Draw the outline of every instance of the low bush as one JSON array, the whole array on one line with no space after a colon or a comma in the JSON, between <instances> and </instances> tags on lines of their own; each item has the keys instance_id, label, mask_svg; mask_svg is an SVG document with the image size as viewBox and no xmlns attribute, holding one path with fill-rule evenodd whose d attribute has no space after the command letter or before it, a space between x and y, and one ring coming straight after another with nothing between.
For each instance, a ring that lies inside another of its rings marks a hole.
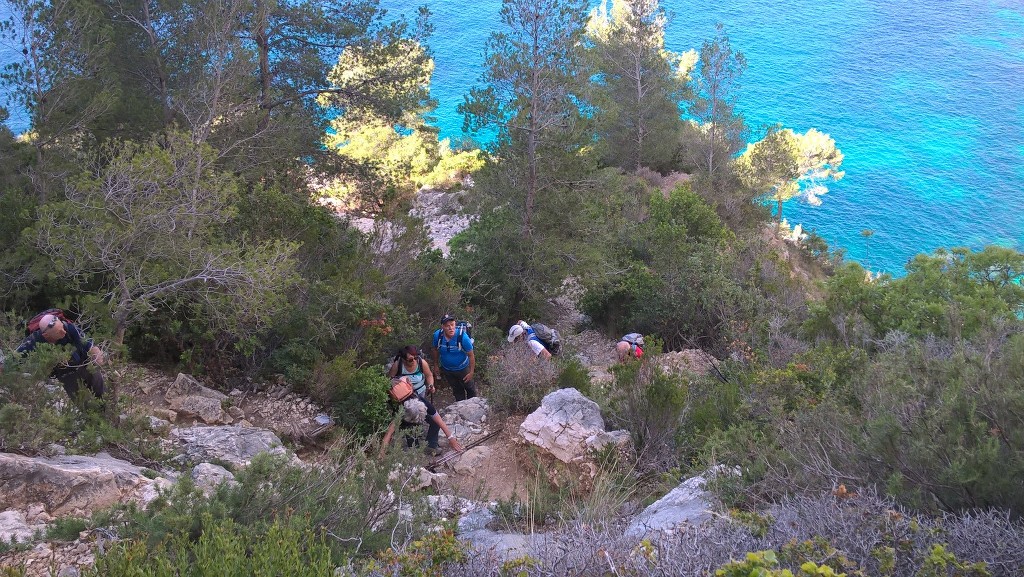
<instances>
[{"instance_id":1,"label":"low bush","mask_svg":"<svg viewBox=\"0 0 1024 577\"><path fill-rule=\"evenodd\" d=\"M284 457L259 456L247 467L236 474L236 484L220 486L207 497L183 474L171 491L160 496L144 512L128 507L105 513L102 520L94 519L94 523L110 527L123 538L143 542L146 551L153 551L161 544L179 539L198 541L206 528L226 520L234 522L236 532L253 532L257 537L266 525L278 520L299 519L316 535L323 535L335 563L341 563L348 557L372 554L421 535L426 531L425 496L406 492L403 487L409 476L393 472L411 470L399 450L380 460L370 459L370 446L350 435L339 438L331 452L314 467L299 467L289 464ZM411 514L398 515L401 509Z\"/></svg>"},{"instance_id":2,"label":"low bush","mask_svg":"<svg viewBox=\"0 0 1024 577\"><path fill-rule=\"evenodd\" d=\"M1024 569L1024 524L996 511L934 517L916 515L898 506L893 500L866 493L841 498L829 493L791 499L775 504L765 513L776 521L753 529L746 524L720 518L697 526L684 526L671 533L653 532L645 536L631 536L620 526L596 526L579 520L545 532L543 544L531 549L529 560L512 564L516 577L587 575L753 575L763 577L845 575L855 577L1017 577ZM500 574L500 567L488 551L469 552L465 561L444 573L451 577Z\"/></svg>"},{"instance_id":3,"label":"low bush","mask_svg":"<svg viewBox=\"0 0 1024 577\"><path fill-rule=\"evenodd\" d=\"M548 361L537 358L522 342L502 347L492 357L489 365L486 395L491 406L497 411L510 414L530 413L539 407L544 396L557 388L560 369L557 360Z\"/></svg>"},{"instance_id":4,"label":"low bush","mask_svg":"<svg viewBox=\"0 0 1024 577\"><path fill-rule=\"evenodd\" d=\"M339 424L360 435L366 437L380 430L387 425L391 415L388 405L387 391L389 387L389 379L384 375L379 367L373 366L356 368L354 351L347 352L318 367L315 371L310 389L315 393L314 398L333 408L335 419Z\"/></svg>"},{"instance_id":5,"label":"low bush","mask_svg":"<svg viewBox=\"0 0 1024 577\"><path fill-rule=\"evenodd\" d=\"M776 471L773 484L792 488L832 486L836 479L863 486L875 483L907 505L930 511L949 511L993 507L1008 509L1018 516L1024 512L1024 498L1019 480L1024 474L1024 461L1018 448L1024 444L1024 395L1017 384L1024 373L1024 336L997 336L965 342L940 339L913 340L879 353L818 394L801 387L805 403L780 413L773 428L785 450L772 464Z\"/></svg>"},{"instance_id":6,"label":"low bush","mask_svg":"<svg viewBox=\"0 0 1024 577\"><path fill-rule=\"evenodd\" d=\"M334 567L324 534L310 525L306 519L294 516L275 519L263 527L244 527L228 519L215 519L207 513L200 521L200 535L194 540L183 534L177 534L167 541L151 546L142 541L130 541L117 544L105 555L98 556L95 567L85 570L84 575L94 577L207 577L233 575L279 575L320 577L331 574Z\"/></svg>"}]
</instances>

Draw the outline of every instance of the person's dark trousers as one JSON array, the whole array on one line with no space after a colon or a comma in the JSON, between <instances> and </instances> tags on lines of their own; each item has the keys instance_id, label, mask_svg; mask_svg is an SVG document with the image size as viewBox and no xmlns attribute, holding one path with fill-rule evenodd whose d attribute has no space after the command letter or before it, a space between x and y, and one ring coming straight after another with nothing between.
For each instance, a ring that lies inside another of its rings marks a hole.
<instances>
[{"instance_id":1,"label":"person's dark trousers","mask_svg":"<svg viewBox=\"0 0 1024 577\"><path fill-rule=\"evenodd\" d=\"M403 422L399 428L405 432L406 447L410 447L419 446L420 438L414 433L417 431L422 431L422 424L413 424ZM434 448L438 447L440 426L428 416L428 425L426 437L428 446Z\"/></svg>"},{"instance_id":2,"label":"person's dark trousers","mask_svg":"<svg viewBox=\"0 0 1024 577\"><path fill-rule=\"evenodd\" d=\"M91 372L87 366L81 366L70 372L54 375L62 384L68 396L72 399L77 399L78 393L81 386L85 385L98 399L102 399L104 391L104 379L102 373L97 369Z\"/></svg>"},{"instance_id":3,"label":"person's dark trousers","mask_svg":"<svg viewBox=\"0 0 1024 577\"><path fill-rule=\"evenodd\" d=\"M438 443L440 427L432 418L428 416L427 442L429 447L435 448L439 447Z\"/></svg>"},{"instance_id":4,"label":"person's dark trousers","mask_svg":"<svg viewBox=\"0 0 1024 577\"><path fill-rule=\"evenodd\" d=\"M474 383L471 379L467 382L462 379L469 373L469 366L459 371L450 371L441 366L441 374L451 387L456 401L466 400L477 396Z\"/></svg>"}]
</instances>

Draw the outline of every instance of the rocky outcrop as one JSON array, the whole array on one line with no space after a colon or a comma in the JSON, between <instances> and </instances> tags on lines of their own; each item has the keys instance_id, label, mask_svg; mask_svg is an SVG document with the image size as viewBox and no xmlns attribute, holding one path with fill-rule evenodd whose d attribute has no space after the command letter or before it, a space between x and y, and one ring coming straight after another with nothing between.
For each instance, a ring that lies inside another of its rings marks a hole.
<instances>
[{"instance_id":1,"label":"rocky outcrop","mask_svg":"<svg viewBox=\"0 0 1024 577\"><path fill-rule=\"evenodd\" d=\"M180 372L175 380L166 391L164 397L167 402L172 404L176 399L184 397L201 397L215 400L219 402L228 399L227 395L204 386L198 380L191 376Z\"/></svg>"},{"instance_id":2,"label":"rocky outcrop","mask_svg":"<svg viewBox=\"0 0 1024 577\"><path fill-rule=\"evenodd\" d=\"M545 396L539 409L528 416L520 426L519 435L524 442L537 448L564 463L573 463L589 457L592 449L602 448L611 443L628 450L629 436L628 431L607 432L598 405L573 388L557 390Z\"/></svg>"},{"instance_id":3,"label":"rocky outcrop","mask_svg":"<svg viewBox=\"0 0 1024 577\"><path fill-rule=\"evenodd\" d=\"M719 361L707 353L699 349L689 349L681 351L675 351L659 355L654 359L658 366L667 374L679 374L687 372L702 375L711 373L718 365Z\"/></svg>"},{"instance_id":4,"label":"rocky outcrop","mask_svg":"<svg viewBox=\"0 0 1024 577\"><path fill-rule=\"evenodd\" d=\"M273 455L290 455L276 435L270 431L263 429L234 426L214 426L206 427L173 428L169 436L181 445L184 455L197 462L220 460L237 467L246 467L258 454L267 453Z\"/></svg>"},{"instance_id":5,"label":"rocky outcrop","mask_svg":"<svg viewBox=\"0 0 1024 577\"><path fill-rule=\"evenodd\" d=\"M251 394L232 393L232 400L247 421L259 427L272 431L280 438L287 439L297 444L306 442L323 428L323 424L316 419L324 413L324 409L311 400L297 395L285 387L277 386L268 391ZM236 407L229 407L229 412Z\"/></svg>"},{"instance_id":6,"label":"rocky outcrop","mask_svg":"<svg viewBox=\"0 0 1024 577\"><path fill-rule=\"evenodd\" d=\"M175 417L173 421L180 419L196 419L207 424L231 424L234 420L223 408L228 396L204 386L195 378L180 372L176 379L168 388L164 395L164 399L169 403L169 410L174 412Z\"/></svg>"},{"instance_id":7,"label":"rocky outcrop","mask_svg":"<svg viewBox=\"0 0 1024 577\"><path fill-rule=\"evenodd\" d=\"M490 433L490 410L487 400L481 397L476 397L450 404L440 411L442 419L464 446L471 443ZM439 439L442 446L447 446L447 441L442 434Z\"/></svg>"},{"instance_id":8,"label":"rocky outcrop","mask_svg":"<svg viewBox=\"0 0 1024 577\"><path fill-rule=\"evenodd\" d=\"M663 497L646 508L629 523L625 532L627 536L640 537L655 532L670 533L688 525L698 525L711 519L712 504L716 499L704 489L707 479L715 475L713 471L701 476L692 477L686 480Z\"/></svg>"},{"instance_id":9,"label":"rocky outcrop","mask_svg":"<svg viewBox=\"0 0 1024 577\"><path fill-rule=\"evenodd\" d=\"M411 216L422 219L428 230L428 234L431 240L433 249L438 249L447 257L449 253L449 241L457 234L467 228L476 217L462 213L462 198L466 193L462 191L450 192L431 189L425 187L418 192L415 199L413 209L409 211Z\"/></svg>"},{"instance_id":10,"label":"rocky outcrop","mask_svg":"<svg viewBox=\"0 0 1024 577\"><path fill-rule=\"evenodd\" d=\"M13 543L22 543L31 540L36 531L41 531L45 529L45 525L41 524L33 526L30 526L24 512L12 509L6 511L0 512L0 544Z\"/></svg>"},{"instance_id":11,"label":"rocky outcrop","mask_svg":"<svg viewBox=\"0 0 1024 577\"><path fill-rule=\"evenodd\" d=\"M176 413L178 419L196 419L206 424L229 424L233 422L233 418L224 411L221 401L209 397L191 396L177 397L170 404L170 409Z\"/></svg>"},{"instance_id":12,"label":"rocky outcrop","mask_svg":"<svg viewBox=\"0 0 1024 577\"><path fill-rule=\"evenodd\" d=\"M0 453L0 509L26 509L39 503L50 516L87 516L93 512L120 502L133 501L145 506L157 496L158 487L167 487L171 483L166 479L151 479L143 474L143 469L103 453L94 456L28 457Z\"/></svg>"},{"instance_id":13,"label":"rocky outcrop","mask_svg":"<svg viewBox=\"0 0 1024 577\"><path fill-rule=\"evenodd\" d=\"M222 466L209 463L201 463L193 468L191 477L197 488L203 491L204 494L208 496L214 492L218 486L224 483L235 484L235 478L233 474Z\"/></svg>"}]
</instances>

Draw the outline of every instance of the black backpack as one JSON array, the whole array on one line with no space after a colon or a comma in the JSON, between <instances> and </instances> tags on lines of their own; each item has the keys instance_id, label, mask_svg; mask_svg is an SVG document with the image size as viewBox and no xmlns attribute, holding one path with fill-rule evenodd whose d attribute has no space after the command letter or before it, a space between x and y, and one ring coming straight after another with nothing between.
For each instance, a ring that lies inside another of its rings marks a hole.
<instances>
[{"instance_id":1,"label":"black backpack","mask_svg":"<svg viewBox=\"0 0 1024 577\"><path fill-rule=\"evenodd\" d=\"M467 321L460 321L456 321L455 332L453 339L456 343L458 350L463 351L462 336L464 333L469 339L471 344L475 344L472 334L472 324ZM434 340L434 347L439 350L442 342L443 332L442 328L435 331ZM446 346L450 349L450 344Z\"/></svg>"},{"instance_id":2,"label":"black backpack","mask_svg":"<svg viewBox=\"0 0 1024 577\"><path fill-rule=\"evenodd\" d=\"M556 329L540 323L533 323L531 326L536 336L550 353L556 356L560 354L561 344L560 336Z\"/></svg>"}]
</instances>

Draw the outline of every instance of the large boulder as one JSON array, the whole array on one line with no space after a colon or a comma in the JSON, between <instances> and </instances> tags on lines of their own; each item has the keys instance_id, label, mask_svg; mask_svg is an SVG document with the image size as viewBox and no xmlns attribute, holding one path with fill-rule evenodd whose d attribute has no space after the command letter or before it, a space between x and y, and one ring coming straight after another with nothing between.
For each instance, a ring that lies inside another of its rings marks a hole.
<instances>
[{"instance_id":1,"label":"large boulder","mask_svg":"<svg viewBox=\"0 0 1024 577\"><path fill-rule=\"evenodd\" d=\"M204 423L213 425L233 423L234 419L224 410L224 401L228 399L227 395L204 386L192 376L180 372L176 379L168 388L165 393L164 398L169 404L169 409L175 414L175 419L165 419L174 422L177 418L186 419L196 419Z\"/></svg>"},{"instance_id":2,"label":"large boulder","mask_svg":"<svg viewBox=\"0 0 1024 577\"><path fill-rule=\"evenodd\" d=\"M0 512L0 544L7 544L17 542L27 542L32 540L35 531L44 529L46 526L30 527L27 521L26 516L23 512L14 509Z\"/></svg>"},{"instance_id":3,"label":"large boulder","mask_svg":"<svg viewBox=\"0 0 1024 577\"><path fill-rule=\"evenodd\" d=\"M207 463L201 463L193 468L191 477L197 487L201 490L208 496L212 494L218 486L224 483L235 484L235 478L233 474L223 467L215 464Z\"/></svg>"},{"instance_id":4,"label":"large boulder","mask_svg":"<svg viewBox=\"0 0 1024 577\"><path fill-rule=\"evenodd\" d=\"M626 446L630 440L628 431L607 432L598 405L573 388L556 390L545 396L540 407L528 416L520 426L519 435L524 442L539 449L564 463L577 462L590 456L592 449L602 448L609 443Z\"/></svg>"},{"instance_id":5,"label":"large boulder","mask_svg":"<svg viewBox=\"0 0 1024 577\"><path fill-rule=\"evenodd\" d=\"M224 411L221 401L213 398L197 395L187 395L174 398L170 403L170 409L175 412L176 418L187 419L197 419L206 424L216 425L221 424L229 424L233 422L233 418Z\"/></svg>"},{"instance_id":6,"label":"large boulder","mask_svg":"<svg viewBox=\"0 0 1024 577\"><path fill-rule=\"evenodd\" d=\"M143 469L123 460L116 459L104 453L93 456L28 457L10 454L0 454L0 509L23 509L40 502L49 514L55 516L87 516L93 512L121 502L134 501L144 506L157 496L158 487L167 487L171 483L166 479L151 479L143 474Z\"/></svg>"},{"instance_id":7,"label":"large boulder","mask_svg":"<svg viewBox=\"0 0 1024 577\"><path fill-rule=\"evenodd\" d=\"M469 399L452 403L440 411L441 417L462 444L466 445L482 438L490 432L490 410L487 400L480 396ZM440 435L440 442L443 447L447 445L444 435Z\"/></svg>"},{"instance_id":8,"label":"large boulder","mask_svg":"<svg viewBox=\"0 0 1024 577\"><path fill-rule=\"evenodd\" d=\"M235 426L212 426L205 427L173 428L170 433L171 438L180 443L186 455L195 461L206 461L219 460L238 467L246 467L256 455L263 453L274 455L290 455L274 432L263 429Z\"/></svg>"},{"instance_id":9,"label":"large boulder","mask_svg":"<svg viewBox=\"0 0 1024 577\"><path fill-rule=\"evenodd\" d=\"M687 525L698 525L711 519L712 503L716 501L711 494L703 489L708 477L715 475L714 470L704 475L687 479L663 497L649 506L632 520L626 528L625 535L633 537L642 537L651 533L671 533Z\"/></svg>"},{"instance_id":10,"label":"large boulder","mask_svg":"<svg viewBox=\"0 0 1024 577\"><path fill-rule=\"evenodd\" d=\"M203 397L215 400L219 402L228 399L227 395L204 386L198 380L191 376L183 373L179 373L176 379L168 388L164 396L165 400L169 403L173 403L175 399L182 397Z\"/></svg>"}]
</instances>

